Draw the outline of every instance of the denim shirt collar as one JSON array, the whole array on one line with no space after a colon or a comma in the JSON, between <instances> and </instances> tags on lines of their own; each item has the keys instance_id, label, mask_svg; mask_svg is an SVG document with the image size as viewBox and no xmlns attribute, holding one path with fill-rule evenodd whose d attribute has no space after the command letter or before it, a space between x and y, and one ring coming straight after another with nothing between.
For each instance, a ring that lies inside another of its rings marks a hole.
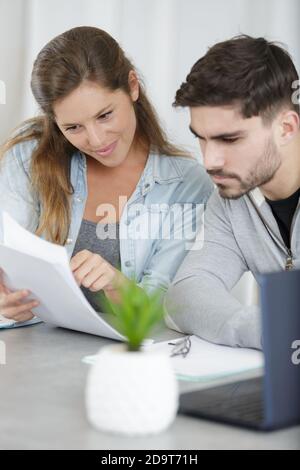
<instances>
[{"instance_id":1,"label":"denim shirt collar","mask_svg":"<svg viewBox=\"0 0 300 470\"><path fill-rule=\"evenodd\" d=\"M183 174L181 168L176 161L176 157L167 158L163 161L164 157L163 155L159 155L153 151L151 151L148 158L142 175L136 189L144 196L144 195L151 190L155 183L162 185L184 180L183 179ZM82 197L86 197L87 192L86 169L87 167L85 154L77 150L73 155L71 163L71 182L76 193L80 193ZM82 175L85 175L84 187L81 186Z\"/></svg>"},{"instance_id":2,"label":"denim shirt collar","mask_svg":"<svg viewBox=\"0 0 300 470\"><path fill-rule=\"evenodd\" d=\"M87 167L86 158L84 154L77 150L72 156L71 163L71 172L70 176L72 185L74 190L74 197L80 197L85 199L87 196Z\"/></svg>"},{"instance_id":3,"label":"denim shirt collar","mask_svg":"<svg viewBox=\"0 0 300 470\"><path fill-rule=\"evenodd\" d=\"M176 161L176 157L169 158L165 158L165 156L161 155L151 152L149 156L150 161L152 165L150 170L152 179L159 184L168 184L175 181L183 181L183 173L180 167Z\"/></svg>"}]
</instances>

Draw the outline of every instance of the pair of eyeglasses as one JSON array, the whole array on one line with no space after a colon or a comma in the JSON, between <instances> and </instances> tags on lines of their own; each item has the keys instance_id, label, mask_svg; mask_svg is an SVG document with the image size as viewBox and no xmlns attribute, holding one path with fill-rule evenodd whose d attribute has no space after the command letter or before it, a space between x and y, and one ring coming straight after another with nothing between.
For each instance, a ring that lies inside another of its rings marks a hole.
<instances>
[{"instance_id":1,"label":"pair of eyeglasses","mask_svg":"<svg viewBox=\"0 0 300 470\"><path fill-rule=\"evenodd\" d=\"M174 346L171 352L170 357L178 356L180 355L184 358L186 357L189 352L191 348L191 340L189 335L182 340L174 343L175 342L170 342L167 344Z\"/></svg>"}]
</instances>

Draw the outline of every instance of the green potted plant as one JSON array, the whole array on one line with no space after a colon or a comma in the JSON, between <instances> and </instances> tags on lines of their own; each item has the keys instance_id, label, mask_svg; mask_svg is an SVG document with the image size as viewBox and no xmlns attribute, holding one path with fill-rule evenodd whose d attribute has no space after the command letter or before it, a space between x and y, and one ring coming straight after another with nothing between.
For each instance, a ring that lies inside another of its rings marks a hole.
<instances>
[{"instance_id":1,"label":"green potted plant","mask_svg":"<svg viewBox=\"0 0 300 470\"><path fill-rule=\"evenodd\" d=\"M127 435L142 435L160 432L167 428L176 416L178 404L178 391L176 378L171 365L170 359L166 354L147 348L143 349L143 343L149 336L155 327L163 318L164 313L161 298L161 292L147 293L132 280L119 288L119 302L110 302L106 301L107 309L113 316L115 326L127 341L102 347L89 371L86 390L86 404L88 419L97 429Z\"/></svg>"}]
</instances>

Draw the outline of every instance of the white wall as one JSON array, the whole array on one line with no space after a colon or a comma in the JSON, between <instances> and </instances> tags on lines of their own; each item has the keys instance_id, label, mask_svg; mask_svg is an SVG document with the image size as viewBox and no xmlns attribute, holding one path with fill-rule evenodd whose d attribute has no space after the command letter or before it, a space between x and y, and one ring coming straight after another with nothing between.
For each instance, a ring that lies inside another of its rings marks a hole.
<instances>
[{"instance_id":1,"label":"white wall","mask_svg":"<svg viewBox=\"0 0 300 470\"><path fill-rule=\"evenodd\" d=\"M24 92L23 88L24 82L24 72L26 48L24 42L25 29L26 25L25 16L25 3L21 0L4 1L0 0L0 80L5 83L6 93L6 104L0 104L0 141L5 137L12 127L17 125L22 116L22 104L24 97Z\"/></svg>"},{"instance_id":2,"label":"white wall","mask_svg":"<svg viewBox=\"0 0 300 470\"><path fill-rule=\"evenodd\" d=\"M299 34L300 0L43 0L0 0L0 79L6 82L7 103L0 106L0 142L6 137L10 129L16 126L22 119L30 117L37 112L29 87L31 69L35 57L41 48L56 35L72 27L82 25L92 25L106 30L118 40L143 76L149 93L167 130L174 140L192 149L200 157L197 143L188 130L189 119L187 110L174 110L171 105L176 90L184 79L195 61L206 52L208 47L219 41L241 33L257 36L264 36L270 40L278 40L287 45L299 71L300 59ZM235 290L239 298L249 304L253 298L253 283L247 275Z\"/></svg>"},{"instance_id":3,"label":"white wall","mask_svg":"<svg viewBox=\"0 0 300 470\"><path fill-rule=\"evenodd\" d=\"M294 56L298 69L300 62L299 34L300 0L90 0L0 0L0 79L7 81L7 105L0 105L0 141L6 136L8 129L16 125L20 118L29 117L37 111L29 88L30 74L34 58L46 42L65 30L78 25L92 25L105 29L117 39L143 75L150 95L164 123L172 137L178 141L198 150L197 144L187 129L188 114L186 110L175 111L171 106L176 90L184 79L194 62L207 51L208 47L219 41L240 33L245 33L256 36L263 35L269 39L283 41Z\"/></svg>"}]
</instances>

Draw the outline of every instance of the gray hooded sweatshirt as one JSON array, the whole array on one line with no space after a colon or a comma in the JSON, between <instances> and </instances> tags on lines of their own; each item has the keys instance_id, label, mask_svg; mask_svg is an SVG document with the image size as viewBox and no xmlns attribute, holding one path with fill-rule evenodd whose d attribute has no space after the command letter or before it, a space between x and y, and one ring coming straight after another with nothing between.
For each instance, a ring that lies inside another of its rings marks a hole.
<instances>
[{"instance_id":1,"label":"gray hooded sweatshirt","mask_svg":"<svg viewBox=\"0 0 300 470\"><path fill-rule=\"evenodd\" d=\"M291 239L290 250L286 247L271 209L260 190L256 189L236 200L223 199L215 189L207 205L204 222L204 242L202 248L190 251L179 269L165 299L167 315L166 321L169 327L182 332L197 335L212 342L227 345L262 349L260 308L255 305L245 307L231 294L231 290L246 271L251 271L259 283L258 274L288 269L300 268L300 226L299 203L295 212L291 228Z\"/></svg>"}]
</instances>

